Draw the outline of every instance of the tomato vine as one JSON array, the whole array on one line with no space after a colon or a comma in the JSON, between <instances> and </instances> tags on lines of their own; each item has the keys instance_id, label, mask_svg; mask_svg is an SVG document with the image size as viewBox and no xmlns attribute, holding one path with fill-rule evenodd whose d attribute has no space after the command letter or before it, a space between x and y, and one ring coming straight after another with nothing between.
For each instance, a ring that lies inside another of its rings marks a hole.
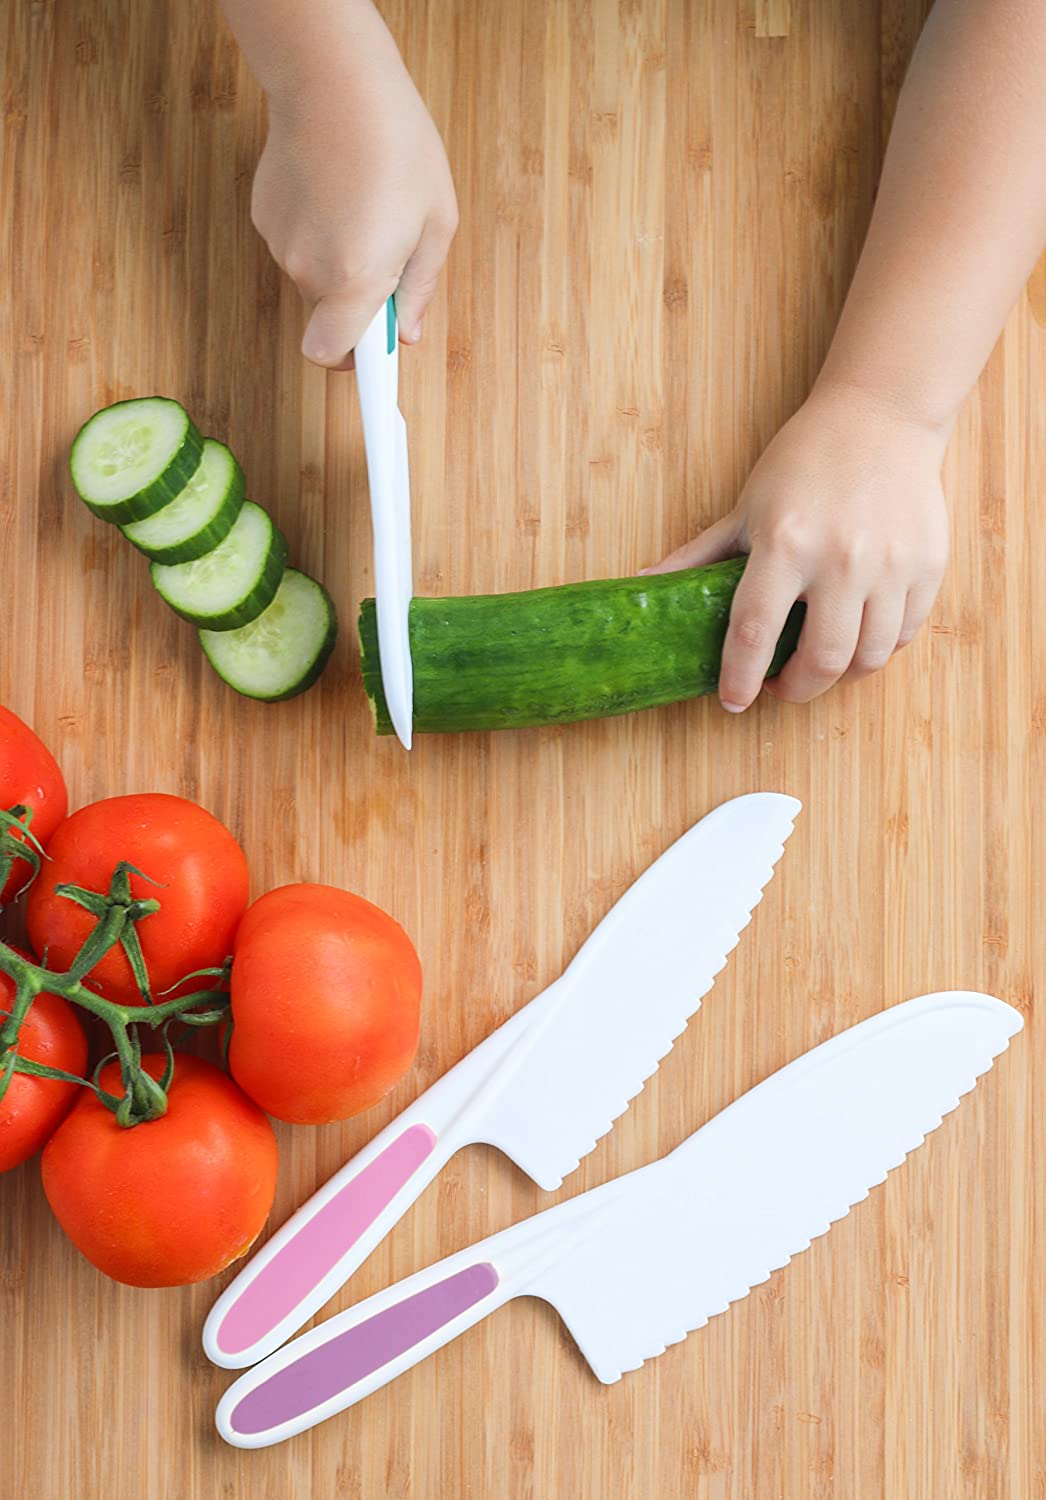
<instances>
[{"instance_id":1,"label":"tomato vine","mask_svg":"<svg viewBox=\"0 0 1046 1500\"><path fill-rule=\"evenodd\" d=\"M71 884L58 885L55 894L86 909L97 921L67 970L57 972L29 958L0 941L0 970L12 980L16 991L9 1011L0 1011L0 1101L4 1097L15 1072L89 1086L122 1126L130 1127L161 1117L167 1110L167 1096L174 1070L174 1051L168 1031L174 1021L193 1028L210 1027L228 1019L229 997L226 988L230 961L219 967L197 970L170 987L174 990L195 979L213 979L216 984L164 1001L153 996L136 924L160 910L160 899L135 897L130 890L131 874L153 885L159 884L129 862L118 863L105 894ZM87 1079L18 1055L19 1033L38 994L53 993L97 1017L109 1028L114 1048ZM144 1003L129 1006L109 1000L84 985L93 969L118 943L125 953ZM29 885L39 871L43 850L37 845L28 859L29 843L15 842L12 825L31 839L24 807L0 811L0 827L7 844L0 841L0 860L14 852L30 864ZM155 1030L168 1058L162 1078L156 1080L142 1067L139 1024ZM122 1093L118 1096L101 1088L97 1079L103 1066L114 1057L120 1062Z\"/></svg>"}]
</instances>

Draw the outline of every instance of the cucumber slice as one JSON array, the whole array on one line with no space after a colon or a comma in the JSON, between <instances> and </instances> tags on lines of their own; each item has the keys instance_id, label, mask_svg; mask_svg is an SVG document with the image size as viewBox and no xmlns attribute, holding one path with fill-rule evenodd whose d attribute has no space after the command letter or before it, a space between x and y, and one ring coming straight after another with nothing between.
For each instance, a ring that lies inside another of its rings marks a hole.
<instances>
[{"instance_id":1,"label":"cucumber slice","mask_svg":"<svg viewBox=\"0 0 1046 1500\"><path fill-rule=\"evenodd\" d=\"M168 605L184 619L214 631L234 630L257 618L271 604L283 576L287 553L286 541L265 511L253 502L245 501L238 517L224 541L197 560L174 565L150 564L152 583Z\"/></svg>"},{"instance_id":2,"label":"cucumber slice","mask_svg":"<svg viewBox=\"0 0 1046 1500\"><path fill-rule=\"evenodd\" d=\"M200 465L179 495L151 517L121 527L124 536L151 560L166 564L185 563L199 558L219 545L228 535L241 511L245 496L244 476L239 464L227 447L210 438L204 438Z\"/></svg>"},{"instance_id":3,"label":"cucumber slice","mask_svg":"<svg viewBox=\"0 0 1046 1500\"><path fill-rule=\"evenodd\" d=\"M320 675L335 645L338 621L331 599L322 585L297 570L287 569L272 604L256 620L238 630L222 632L200 629L200 640L209 662L222 679L243 696L266 701L279 701L293 697L309 688Z\"/></svg>"},{"instance_id":4,"label":"cucumber slice","mask_svg":"<svg viewBox=\"0 0 1046 1500\"><path fill-rule=\"evenodd\" d=\"M73 443L70 455L70 474L80 498L98 517L120 525L147 518L178 497L200 463L203 439L184 409L175 401L160 396L123 401L99 411L84 424Z\"/></svg>"}]
</instances>

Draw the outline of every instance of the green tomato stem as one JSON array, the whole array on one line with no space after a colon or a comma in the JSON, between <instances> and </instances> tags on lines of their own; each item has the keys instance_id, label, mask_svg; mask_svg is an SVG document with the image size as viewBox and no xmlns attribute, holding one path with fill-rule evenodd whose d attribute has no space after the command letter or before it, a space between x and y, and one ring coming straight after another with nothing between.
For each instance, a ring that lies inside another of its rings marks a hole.
<instances>
[{"instance_id":1,"label":"green tomato stem","mask_svg":"<svg viewBox=\"0 0 1046 1500\"><path fill-rule=\"evenodd\" d=\"M15 999L0 1028L0 1101L16 1072L76 1082L93 1089L97 1097L114 1112L119 1125L129 1127L161 1117L167 1110L167 1093L174 1071L174 1052L166 1033L167 1023L178 1016L194 1027L219 1023L228 1012L229 998L225 991L210 989L195 991L155 1004L135 924L161 908L156 898L134 898L129 885L132 873L157 885L135 867L123 861L114 870L107 896L73 885L58 885L55 892L81 906L98 919L67 971L54 972L0 943L0 970L15 982ZM110 1031L121 1072L123 1095L119 1098L101 1089L95 1080L87 1080L16 1057L19 1031L37 996L43 992L52 993L100 1018ZM145 1005L122 1005L84 987L83 981L116 944L123 946ZM168 1060L162 1078L157 1081L142 1066L138 1034L130 1028L140 1024L159 1029ZM198 971L185 979L226 975L229 960L222 968Z\"/></svg>"}]
</instances>

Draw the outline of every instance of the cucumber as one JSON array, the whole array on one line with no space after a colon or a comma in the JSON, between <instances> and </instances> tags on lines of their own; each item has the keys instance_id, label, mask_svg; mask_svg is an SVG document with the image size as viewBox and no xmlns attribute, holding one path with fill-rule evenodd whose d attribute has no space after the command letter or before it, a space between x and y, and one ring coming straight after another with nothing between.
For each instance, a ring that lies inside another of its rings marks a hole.
<instances>
[{"instance_id":1,"label":"cucumber","mask_svg":"<svg viewBox=\"0 0 1046 1500\"><path fill-rule=\"evenodd\" d=\"M715 692L732 598L747 561L741 557L700 569L547 588L523 593L411 601L408 626L414 678L414 729L418 732L445 732L550 725L618 715ZM359 621L362 677L380 735L393 733L382 686L374 600L363 600ZM775 676L795 647L805 607L799 603L790 613L769 673Z\"/></svg>"},{"instance_id":2,"label":"cucumber","mask_svg":"<svg viewBox=\"0 0 1046 1500\"><path fill-rule=\"evenodd\" d=\"M237 630L216 632L204 629L199 632L202 647L212 667L224 681L242 695L266 701L285 700L303 692L318 679L334 647L338 624L332 601L323 586L298 570L287 569L273 602L255 621Z\"/></svg>"},{"instance_id":3,"label":"cucumber","mask_svg":"<svg viewBox=\"0 0 1046 1500\"><path fill-rule=\"evenodd\" d=\"M197 469L202 455L203 438L180 404L163 396L122 401L95 413L79 431L70 452L70 474L80 498L96 516L120 525L144 519L176 499Z\"/></svg>"},{"instance_id":4,"label":"cucumber","mask_svg":"<svg viewBox=\"0 0 1046 1500\"><path fill-rule=\"evenodd\" d=\"M284 573L287 553L286 541L265 511L254 503L246 500L225 540L198 560L170 565L152 562L150 571L153 584L167 604L184 619L213 631L234 630L256 619L272 603Z\"/></svg>"},{"instance_id":5,"label":"cucumber","mask_svg":"<svg viewBox=\"0 0 1046 1500\"><path fill-rule=\"evenodd\" d=\"M209 552L225 539L240 513L245 497L244 476L239 464L227 447L210 438L204 438L200 465L178 496L149 518L120 527L124 536L151 560L166 564L190 562Z\"/></svg>"}]
</instances>

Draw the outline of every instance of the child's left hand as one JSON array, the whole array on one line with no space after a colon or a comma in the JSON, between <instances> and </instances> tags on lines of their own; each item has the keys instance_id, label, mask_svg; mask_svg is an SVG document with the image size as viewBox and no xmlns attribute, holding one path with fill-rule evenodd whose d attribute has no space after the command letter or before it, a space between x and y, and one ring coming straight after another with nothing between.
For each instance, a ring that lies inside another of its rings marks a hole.
<instances>
[{"instance_id":1,"label":"child's left hand","mask_svg":"<svg viewBox=\"0 0 1046 1500\"><path fill-rule=\"evenodd\" d=\"M939 476L947 435L850 388L819 386L776 436L754 468L734 510L649 571L667 571L702 565L746 552L751 556L734 598L722 662L719 691L724 708L738 713L758 696L789 610L798 598L806 601L807 611L797 650L779 677L767 684L767 691L791 702L807 702L844 677L855 679L883 667L895 651L911 641L930 612L945 571L950 530Z\"/></svg>"}]
</instances>

